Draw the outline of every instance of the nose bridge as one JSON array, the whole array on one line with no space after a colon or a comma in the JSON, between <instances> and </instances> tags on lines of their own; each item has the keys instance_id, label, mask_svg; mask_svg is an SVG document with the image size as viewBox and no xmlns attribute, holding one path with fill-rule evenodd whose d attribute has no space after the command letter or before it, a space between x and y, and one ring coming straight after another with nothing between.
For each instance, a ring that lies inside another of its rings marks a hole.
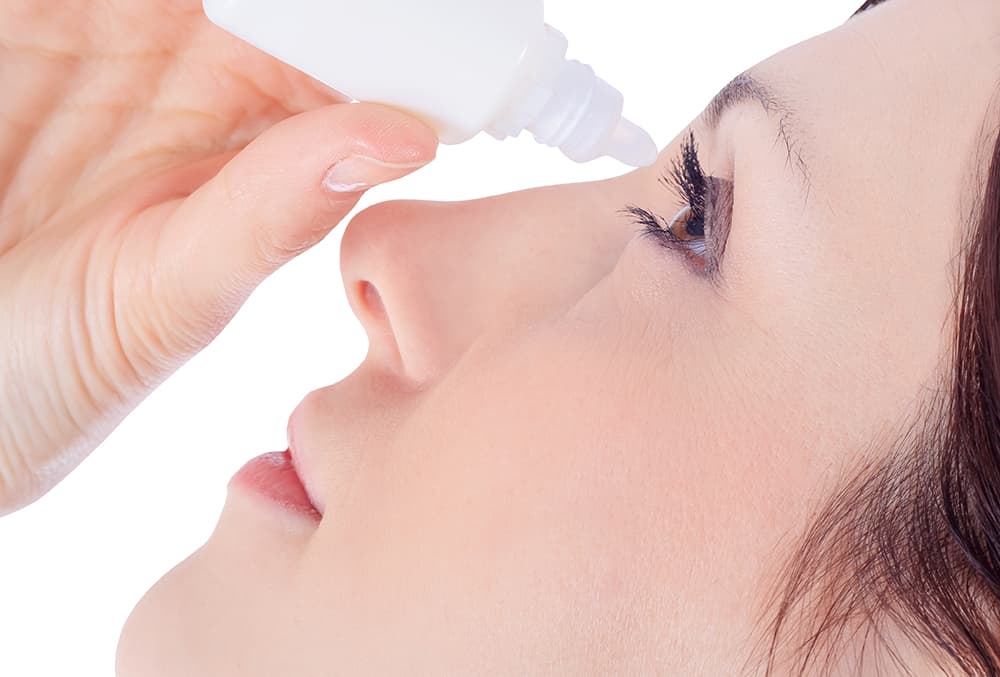
<instances>
[{"instance_id":1,"label":"nose bridge","mask_svg":"<svg viewBox=\"0 0 1000 677\"><path fill-rule=\"evenodd\" d=\"M351 221L344 235L341 252L343 279L352 309L366 328L371 346L369 356L418 385L440 375L486 331L517 328L575 300L613 267L624 243L621 226L614 228L615 210L609 203L600 207L593 191L580 184L534 190L464 203L388 202L366 209Z\"/></svg>"}]
</instances>

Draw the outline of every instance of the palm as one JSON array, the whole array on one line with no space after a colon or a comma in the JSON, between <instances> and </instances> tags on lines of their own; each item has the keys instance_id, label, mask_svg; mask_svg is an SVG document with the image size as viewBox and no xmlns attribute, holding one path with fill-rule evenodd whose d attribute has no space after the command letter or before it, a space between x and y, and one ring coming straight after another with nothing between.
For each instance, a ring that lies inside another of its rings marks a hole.
<instances>
[{"instance_id":1,"label":"palm","mask_svg":"<svg viewBox=\"0 0 1000 677\"><path fill-rule=\"evenodd\" d=\"M191 0L44 3L17 0L0 8L0 183L7 188L2 213L4 226L0 241L4 250L59 212L119 192L128 181L242 146L260 130L285 117L335 100L332 92L223 33L205 20L199 2Z\"/></svg>"},{"instance_id":2,"label":"palm","mask_svg":"<svg viewBox=\"0 0 1000 677\"><path fill-rule=\"evenodd\" d=\"M189 318L182 307L149 314L149 304L171 305L156 297L164 276L183 274L163 258L164 245L173 235L165 225L187 196L264 129L289 116L339 100L333 92L243 44L208 23L197 0L122 2L67 0L57 3L17 0L0 4L0 355L0 486L5 475L45 475L47 463L66 465L67 459L31 457L41 449L60 449L73 439L79 456L89 449L79 439L99 439L159 380L211 338L227 318ZM18 353L14 339L44 347L39 356ZM18 411L17 420L4 420L3 412Z\"/></svg>"}]
</instances>

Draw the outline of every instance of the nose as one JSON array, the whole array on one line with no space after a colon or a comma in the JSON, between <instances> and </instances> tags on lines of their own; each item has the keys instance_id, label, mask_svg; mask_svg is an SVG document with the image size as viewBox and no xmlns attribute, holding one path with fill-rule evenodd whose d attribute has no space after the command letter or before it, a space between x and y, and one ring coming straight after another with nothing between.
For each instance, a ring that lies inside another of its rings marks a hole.
<instances>
[{"instance_id":1,"label":"nose","mask_svg":"<svg viewBox=\"0 0 1000 677\"><path fill-rule=\"evenodd\" d=\"M447 203L400 201L377 204L358 214L346 228L341 247L341 269L350 305L366 329L370 345L368 361L376 361L418 386L444 373L477 339L492 331L510 331L573 303L614 267L626 242L635 233L617 213L620 206L612 190L597 190L597 184L576 184L568 186L549 187L469 202Z\"/></svg>"}]
</instances>

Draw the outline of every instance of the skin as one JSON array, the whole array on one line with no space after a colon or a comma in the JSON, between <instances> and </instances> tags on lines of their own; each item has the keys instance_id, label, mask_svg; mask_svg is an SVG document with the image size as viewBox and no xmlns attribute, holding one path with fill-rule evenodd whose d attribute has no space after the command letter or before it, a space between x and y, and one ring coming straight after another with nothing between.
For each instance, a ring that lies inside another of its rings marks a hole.
<instances>
[{"instance_id":1,"label":"skin","mask_svg":"<svg viewBox=\"0 0 1000 677\"><path fill-rule=\"evenodd\" d=\"M139 604L123 632L118 665L122 677L192 674L738 674L751 650L759 605L813 509L869 454L877 456L937 382L950 340L956 254L975 195L970 188L1000 62L1000 6L988 0L893 0L823 35L781 52L751 69L796 109L795 135L808 169L808 185L776 137L777 119L750 102L726 115L715 133L700 119L692 124L707 172L735 183L732 229L718 284L699 276L676 254L643 237L618 210L630 202L669 216L684 206L656 180L680 150L684 129L653 167L600 183L550 187L459 204L392 202L369 208L350 224L343 240L343 276L353 307L372 340L368 360L347 380L309 394L294 415L289 434L323 518L319 524L293 518L252 495L234 488L211 540L159 582Z\"/></svg>"},{"instance_id":2,"label":"skin","mask_svg":"<svg viewBox=\"0 0 1000 677\"><path fill-rule=\"evenodd\" d=\"M289 434L323 519L319 524L284 512L235 486L210 541L161 580L140 602L123 631L118 660L119 676L327 674L738 674L751 647L759 603L813 508L902 424L933 385L948 347L956 254L975 191L969 190L1000 63L1000 8L988 0L892 0L841 27L772 57L752 69L794 105L808 183L775 140L778 121L751 102L730 113L715 132L693 122L706 171L735 182L733 224L718 283L696 275L680 256L642 237L619 210L631 202L669 217L683 205L656 180L678 153L686 130L664 149L659 165L600 183L546 188L460 204L388 203L369 209L350 223L342 246L344 285L373 346L364 364L345 381L307 396L293 418ZM433 156L433 138L419 124L379 107L328 106L336 97L226 41L197 20L195 6L178 2L114 26L108 3L67 2L44 18L27 3L8 3L0 28L5 66L16 52L27 59L3 79L19 95L4 98L0 164L5 190L0 209L0 322L20 357L0 373L0 455L8 510L38 495L168 372L213 337L259 279L319 238L357 199L322 192L322 177L332 162L358 150L411 168ZM85 279L115 280L118 289L155 288L69 326L67 344L49 344L52 316L107 296L107 286L73 297ZM102 31L171 47L106 63ZM80 91L105 93L92 114L86 105L38 124L39 113ZM197 287L134 283L136 270L191 270ZM191 261L184 254L207 245L245 255ZM76 54L107 87L69 77ZM133 87L157 75L162 97ZM105 119L123 95L129 117ZM26 35L46 37L22 50L9 47ZM243 248L195 239L208 231ZM158 77L194 71L206 79Z\"/></svg>"},{"instance_id":3,"label":"skin","mask_svg":"<svg viewBox=\"0 0 1000 677\"><path fill-rule=\"evenodd\" d=\"M342 184L377 184L406 174L433 159L437 139L426 125L385 107L330 105L345 99L210 25L196 0L130 3L71 0L57 4L13 0L0 6L0 278L0 486L0 515L31 503L64 477L161 381L214 338L257 285L274 270L321 239L356 203L362 192L338 193L322 188L330 166L351 169L336 180ZM340 162L355 154L381 161L375 165Z\"/></svg>"}]
</instances>

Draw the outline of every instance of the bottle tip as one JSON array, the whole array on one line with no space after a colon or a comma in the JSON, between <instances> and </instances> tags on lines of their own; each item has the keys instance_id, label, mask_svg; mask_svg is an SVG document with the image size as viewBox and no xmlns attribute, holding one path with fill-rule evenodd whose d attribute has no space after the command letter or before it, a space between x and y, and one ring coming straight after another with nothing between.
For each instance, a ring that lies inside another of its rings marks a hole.
<instances>
[{"instance_id":1,"label":"bottle tip","mask_svg":"<svg viewBox=\"0 0 1000 677\"><path fill-rule=\"evenodd\" d=\"M633 167L644 167L654 164L659 154L659 150L655 142L647 132L627 119L621 118L609 141L608 146L604 154Z\"/></svg>"}]
</instances>

